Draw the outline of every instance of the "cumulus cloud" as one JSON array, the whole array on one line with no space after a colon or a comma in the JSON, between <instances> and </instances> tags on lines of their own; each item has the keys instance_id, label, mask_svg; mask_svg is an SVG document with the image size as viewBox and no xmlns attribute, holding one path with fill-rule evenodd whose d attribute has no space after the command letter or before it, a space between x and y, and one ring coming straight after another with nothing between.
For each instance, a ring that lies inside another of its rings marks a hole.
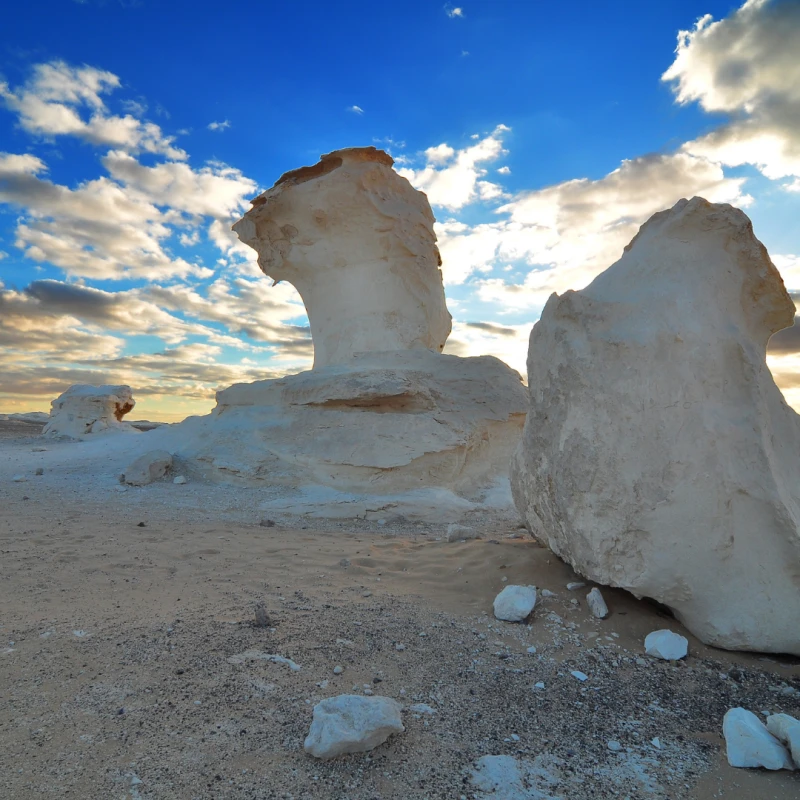
<instances>
[{"instance_id":1,"label":"cumulus cloud","mask_svg":"<svg viewBox=\"0 0 800 800\"><path fill-rule=\"evenodd\" d=\"M362 115L364 114L364 110L360 107L357 105L353 105L347 108L347 110L358 115Z\"/></svg>"},{"instance_id":2,"label":"cumulus cloud","mask_svg":"<svg viewBox=\"0 0 800 800\"><path fill-rule=\"evenodd\" d=\"M672 205L682 197L701 195L713 202L733 202L741 206L751 201L741 190L744 179L726 178L720 165L683 153L668 155L653 155L625 161L620 167L598 180L576 179L533 191L520 193L496 210L497 221L468 225L453 219L437 225L445 282L452 285L462 283L476 273L487 272L504 263L519 262L528 274L522 283L511 283L499 278L479 278L475 280L481 299L508 309L540 308L552 292L580 288L617 259L640 225L654 213Z\"/></svg>"},{"instance_id":3,"label":"cumulus cloud","mask_svg":"<svg viewBox=\"0 0 800 800\"><path fill-rule=\"evenodd\" d=\"M231 127L231 122L227 119L223 121L214 121L208 124L208 129L212 131L222 131L227 129Z\"/></svg>"},{"instance_id":4,"label":"cumulus cloud","mask_svg":"<svg viewBox=\"0 0 800 800\"><path fill-rule=\"evenodd\" d=\"M139 119L131 113L122 116L109 113L103 98L121 86L119 77L110 72L88 66L74 67L61 60L34 66L29 80L21 87L13 89L5 82L0 81L0 98L8 108L18 115L20 126L31 134L47 138L69 135L75 136L95 145L105 145L136 152L159 153L173 159L186 159L186 152L174 146L174 137L165 135L158 124Z\"/></svg>"},{"instance_id":5,"label":"cumulus cloud","mask_svg":"<svg viewBox=\"0 0 800 800\"><path fill-rule=\"evenodd\" d=\"M445 142L424 151L425 164L421 169L405 168L397 170L417 188L426 192L432 205L452 210L458 210L479 199L487 200L502 196L502 188L482 178L488 173L483 165L496 160L506 153L503 147L502 136L510 130L506 125L498 125L492 133L479 140L475 144L458 151Z\"/></svg>"},{"instance_id":6,"label":"cumulus cloud","mask_svg":"<svg viewBox=\"0 0 800 800\"><path fill-rule=\"evenodd\" d=\"M455 18L464 18L465 15L462 7L456 7L447 5L443 8L447 16L452 19Z\"/></svg>"},{"instance_id":7,"label":"cumulus cloud","mask_svg":"<svg viewBox=\"0 0 800 800\"><path fill-rule=\"evenodd\" d=\"M793 178L785 187L793 191L800 190L800 60L800 3L768 0L748 0L735 13L717 22L709 15L702 17L691 30L680 32L675 60L661 78L671 83L678 102L683 104L698 102L705 111L729 115L730 121L710 133L684 145L685 152L704 157L729 166L754 165L767 177L774 180Z\"/></svg>"}]
</instances>

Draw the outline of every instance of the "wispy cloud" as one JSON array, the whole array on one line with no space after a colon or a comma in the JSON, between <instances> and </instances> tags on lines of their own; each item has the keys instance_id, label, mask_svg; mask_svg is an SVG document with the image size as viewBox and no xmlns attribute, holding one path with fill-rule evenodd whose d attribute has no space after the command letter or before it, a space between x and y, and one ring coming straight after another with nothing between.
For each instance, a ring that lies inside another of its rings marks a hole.
<instances>
[{"instance_id":1,"label":"wispy cloud","mask_svg":"<svg viewBox=\"0 0 800 800\"><path fill-rule=\"evenodd\" d=\"M208 129L212 131L222 131L231 127L231 122L227 119L223 121L214 121L208 124Z\"/></svg>"},{"instance_id":2,"label":"wispy cloud","mask_svg":"<svg viewBox=\"0 0 800 800\"><path fill-rule=\"evenodd\" d=\"M446 14L449 18L464 18L465 15L462 7L453 6L448 4L444 6L444 10Z\"/></svg>"},{"instance_id":3,"label":"wispy cloud","mask_svg":"<svg viewBox=\"0 0 800 800\"><path fill-rule=\"evenodd\" d=\"M362 115L366 112L359 106L357 105L353 105L349 107L348 106L347 110L358 115Z\"/></svg>"}]
</instances>

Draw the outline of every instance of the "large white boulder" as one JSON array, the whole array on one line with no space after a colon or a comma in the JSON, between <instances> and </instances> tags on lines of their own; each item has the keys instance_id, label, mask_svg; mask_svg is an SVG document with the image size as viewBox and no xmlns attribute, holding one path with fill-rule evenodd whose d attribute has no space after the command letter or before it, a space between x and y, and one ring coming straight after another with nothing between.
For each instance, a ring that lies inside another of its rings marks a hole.
<instances>
[{"instance_id":1,"label":"large white boulder","mask_svg":"<svg viewBox=\"0 0 800 800\"><path fill-rule=\"evenodd\" d=\"M798 575L800 571L800 423L772 379L764 354L771 334L793 324L795 308L777 271L743 211L695 198L653 216L625 250L623 257L583 290L552 296L532 332L528 360L531 406L511 474L513 497L531 532L587 578L663 602L702 641L725 648L800 654Z\"/></svg>"},{"instance_id":2,"label":"large white boulder","mask_svg":"<svg viewBox=\"0 0 800 800\"><path fill-rule=\"evenodd\" d=\"M770 770L795 769L791 758L785 747L769 732L767 728L755 714L743 708L734 708L726 712L723 721L723 733L726 743L728 763L733 767L750 768L762 767Z\"/></svg>"},{"instance_id":3,"label":"large white boulder","mask_svg":"<svg viewBox=\"0 0 800 800\"><path fill-rule=\"evenodd\" d=\"M314 707L312 724L304 745L305 751L318 758L327 759L343 754L369 751L386 741L391 734L405 731L401 716L402 706L395 700L381 696L341 695L321 701Z\"/></svg>"},{"instance_id":4,"label":"large white boulder","mask_svg":"<svg viewBox=\"0 0 800 800\"><path fill-rule=\"evenodd\" d=\"M273 187L252 200L253 206L233 228L242 241L257 250L259 267L276 281L287 281L296 287L307 309L314 344L315 368L348 360L354 353L427 348L440 353L451 330L451 317L446 307L433 216L427 197L392 169L393 159L386 153L371 146L342 149L322 156L318 164L285 173Z\"/></svg>"},{"instance_id":5,"label":"large white boulder","mask_svg":"<svg viewBox=\"0 0 800 800\"><path fill-rule=\"evenodd\" d=\"M129 424L122 422L122 418L134 408L135 404L130 386L124 385L84 385L76 384L69 388L51 403L50 417L42 433L49 437L64 436L79 438L86 434L97 433L109 430L124 430L128 432L135 430Z\"/></svg>"},{"instance_id":6,"label":"large white boulder","mask_svg":"<svg viewBox=\"0 0 800 800\"><path fill-rule=\"evenodd\" d=\"M165 479L173 465L173 457L169 452L162 450L152 450L138 457L127 467L122 475L122 482L136 486L142 486Z\"/></svg>"}]
</instances>

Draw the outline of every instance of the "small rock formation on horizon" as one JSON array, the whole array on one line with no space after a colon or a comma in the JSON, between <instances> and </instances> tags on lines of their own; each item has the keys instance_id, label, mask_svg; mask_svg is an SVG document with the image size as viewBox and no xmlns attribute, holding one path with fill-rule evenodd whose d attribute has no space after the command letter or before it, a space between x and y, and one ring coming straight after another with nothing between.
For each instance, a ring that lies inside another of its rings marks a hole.
<instances>
[{"instance_id":1,"label":"small rock formation on horizon","mask_svg":"<svg viewBox=\"0 0 800 800\"><path fill-rule=\"evenodd\" d=\"M800 654L800 481L800 418L786 403L765 362L769 336L793 324L795 307L763 245L755 238L748 216L732 207L695 198L656 214L643 225L620 259L584 289L551 296L531 335L528 362L531 404L522 440L513 459L511 479L514 500L532 534L590 579L665 603L696 636L720 648Z\"/></svg>"},{"instance_id":2,"label":"small rock formation on horizon","mask_svg":"<svg viewBox=\"0 0 800 800\"><path fill-rule=\"evenodd\" d=\"M74 438L110 430L134 430L132 426L122 420L135 406L131 388L126 385L85 385L77 384L70 387L51 403L50 417L41 434L52 437L65 436Z\"/></svg>"},{"instance_id":3,"label":"small rock formation on horizon","mask_svg":"<svg viewBox=\"0 0 800 800\"><path fill-rule=\"evenodd\" d=\"M241 239L258 251L261 268L276 280L288 280L298 288L309 314L315 352L314 369L280 379L235 385L217 393L217 406L209 416L190 418L168 432L166 448L190 459L205 478L293 488L300 494L262 507L267 512L328 517L403 517L453 523L482 503L509 513L508 462L520 436L528 399L520 374L492 356L465 358L441 354L452 323L446 306L432 214L427 197L394 172L390 156L372 147L339 150L322 157L320 164L286 173L272 189L257 197L252 208L234 227Z\"/></svg>"},{"instance_id":4,"label":"small rock formation on horizon","mask_svg":"<svg viewBox=\"0 0 800 800\"><path fill-rule=\"evenodd\" d=\"M252 201L253 207L232 227L242 241L256 250L262 271L277 282L286 280L297 288L308 314L313 342L315 368L345 362L357 353L411 349L442 350L451 329L451 317L446 306L433 215L426 196L393 170L393 158L375 147L353 147L322 155L318 164L287 172L270 188Z\"/></svg>"}]
</instances>

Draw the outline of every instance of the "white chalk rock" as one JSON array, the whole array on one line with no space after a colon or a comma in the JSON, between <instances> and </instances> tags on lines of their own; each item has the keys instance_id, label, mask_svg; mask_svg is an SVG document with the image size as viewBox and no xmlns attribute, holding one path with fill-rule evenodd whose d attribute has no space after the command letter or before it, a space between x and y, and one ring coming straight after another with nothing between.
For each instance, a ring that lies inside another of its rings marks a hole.
<instances>
[{"instance_id":1,"label":"white chalk rock","mask_svg":"<svg viewBox=\"0 0 800 800\"><path fill-rule=\"evenodd\" d=\"M688 650L688 640L684 637L671 631L666 629L662 629L648 634L645 639L645 651L648 655L665 660L679 660L687 656Z\"/></svg>"},{"instance_id":2,"label":"white chalk rock","mask_svg":"<svg viewBox=\"0 0 800 800\"><path fill-rule=\"evenodd\" d=\"M123 474L124 482L130 485L141 486L164 479L172 466L173 458L169 452L162 450L154 450L142 455L126 468Z\"/></svg>"},{"instance_id":3,"label":"white chalk rock","mask_svg":"<svg viewBox=\"0 0 800 800\"><path fill-rule=\"evenodd\" d=\"M795 306L744 212L695 197L650 218L619 260L584 289L551 296L531 335L528 364L531 405L522 440L512 463L511 482L515 502L533 535L589 579L665 603L700 640L723 648L800 654L798 574L800 570L800 481L800 418L786 403L766 364L766 344L773 333L794 324Z\"/></svg>"},{"instance_id":4,"label":"white chalk rock","mask_svg":"<svg viewBox=\"0 0 800 800\"><path fill-rule=\"evenodd\" d=\"M773 714L768 717L766 723L767 730L787 747L791 753L792 759L796 767L800 770L800 720L786 714Z\"/></svg>"},{"instance_id":5,"label":"white chalk rock","mask_svg":"<svg viewBox=\"0 0 800 800\"><path fill-rule=\"evenodd\" d=\"M86 435L110 430L115 431L136 432L131 425L122 422L122 418L134 408L135 404L130 386L124 385L83 385L75 384L51 402L50 417L42 432L43 435L52 437L63 436L78 438Z\"/></svg>"},{"instance_id":6,"label":"white chalk rock","mask_svg":"<svg viewBox=\"0 0 800 800\"><path fill-rule=\"evenodd\" d=\"M471 527L462 525L456 523L452 523L447 526L446 535L446 542L453 542L465 540L472 540L480 538L478 531Z\"/></svg>"},{"instance_id":7,"label":"white chalk rock","mask_svg":"<svg viewBox=\"0 0 800 800\"><path fill-rule=\"evenodd\" d=\"M371 146L342 149L322 156L318 164L285 173L273 187L252 200L253 206L233 228L241 240L257 251L260 269L277 281L289 281L299 291L308 313L315 354L314 368L347 361L356 353L412 349L442 350L451 329L451 317L446 306L432 211L426 196L393 170L393 160L388 154Z\"/></svg>"},{"instance_id":8,"label":"white chalk rock","mask_svg":"<svg viewBox=\"0 0 800 800\"><path fill-rule=\"evenodd\" d=\"M591 612L596 618L605 619L609 614L609 610L600 590L595 587L586 595L587 603Z\"/></svg>"},{"instance_id":9,"label":"white chalk rock","mask_svg":"<svg viewBox=\"0 0 800 800\"><path fill-rule=\"evenodd\" d=\"M173 483L177 485L183 485L187 483L188 481L186 477L187 476L180 475L178 476L177 476L173 479Z\"/></svg>"},{"instance_id":10,"label":"white chalk rock","mask_svg":"<svg viewBox=\"0 0 800 800\"><path fill-rule=\"evenodd\" d=\"M495 617L501 620L512 622L519 622L527 618L533 610L536 602L536 587L532 586L508 585L495 598L493 606Z\"/></svg>"},{"instance_id":11,"label":"white chalk rock","mask_svg":"<svg viewBox=\"0 0 800 800\"><path fill-rule=\"evenodd\" d=\"M761 767L771 770L795 769L790 756L786 749L768 730L755 714L743 708L734 708L726 712L723 721L723 733L727 748L727 758L730 765L734 767L750 768Z\"/></svg>"},{"instance_id":12,"label":"white chalk rock","mask_svg":"<svg viewBox=\"0 0 800 800\"><path fill-rule=\"evenodd\" d=\"M354 695L341 695L321 701L314 707L312 724L304 745L305 751L318 758L327 759L343 754L369 751L386 741L392 733L404 732L401 716L401 705L391 698L379 696L365 697Z\"/></svg>"}]
</instances>

